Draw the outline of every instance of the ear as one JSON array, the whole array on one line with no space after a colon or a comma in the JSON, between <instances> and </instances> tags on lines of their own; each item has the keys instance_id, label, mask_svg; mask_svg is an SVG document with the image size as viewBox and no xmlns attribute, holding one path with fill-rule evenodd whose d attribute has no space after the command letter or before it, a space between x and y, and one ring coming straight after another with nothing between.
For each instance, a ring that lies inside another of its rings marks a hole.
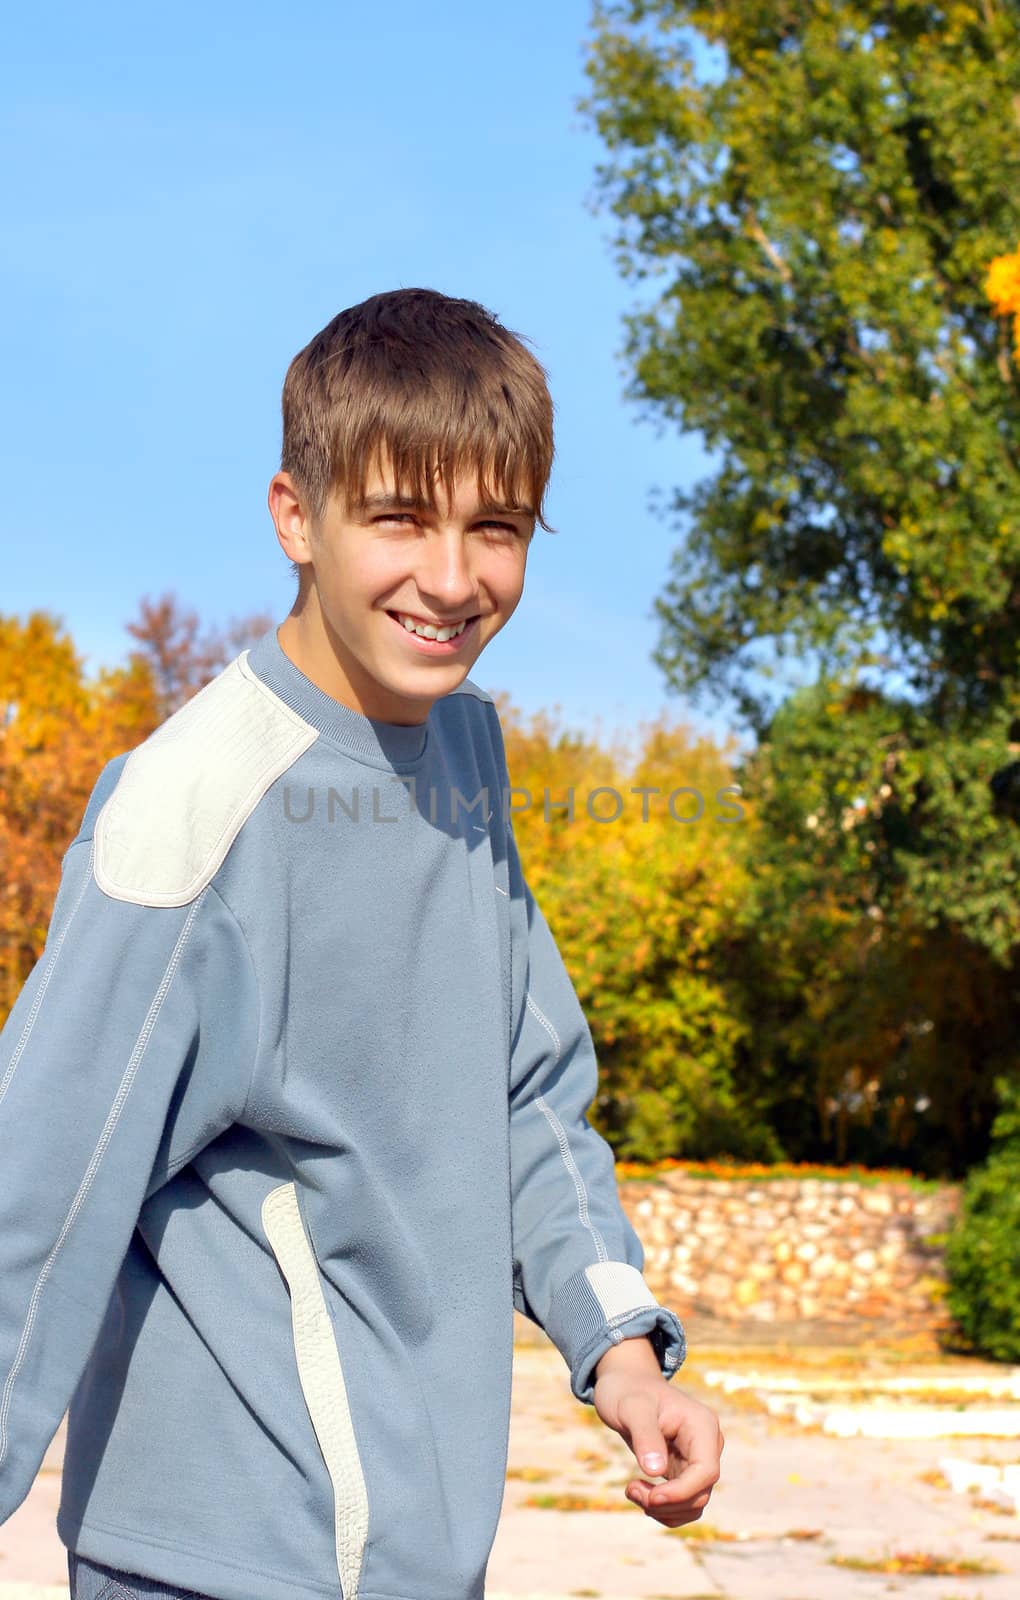
<instances>
[{"instance_id":1,"label":"ear","mask_svg":"<svg viewBox=\"0 0 1020 1600\"><path fill-rule=\"evenodd\" d=\"M300 491L289 472L280 471L270 480L267 499L279 543L288 558L300 566L310 563L313 558L313 522Z\"/></svg>"}]
</instances>

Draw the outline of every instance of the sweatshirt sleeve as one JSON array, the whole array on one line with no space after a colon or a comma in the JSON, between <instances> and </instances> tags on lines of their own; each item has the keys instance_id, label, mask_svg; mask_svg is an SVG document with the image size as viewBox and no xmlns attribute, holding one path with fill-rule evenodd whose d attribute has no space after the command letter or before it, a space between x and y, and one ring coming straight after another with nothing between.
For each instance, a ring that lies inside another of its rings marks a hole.
<instances>
[{"instance_id":1,"label":"sweatshirt sleeve","mask_svg":"<svg viewBox=\"0 0 1020 1600\"><path fill-rule=\"evenodd\" d=\"M612 1150L585 1116L597 1090L597 1066L591 1035L575 991L548 926L523 877L512 829L507 823L514 969L523 964L525 975L511 1048L510 1121L515 1307L545 1329L569 1365L572 1393L583 1403L592 1403L595 1365L610 1346L630 1337L649 1334L665 1378L671 1378L685 1358L685 1335L676 1314L658 1304L643 1277L644 1250L619 1201Z\"/></svg>"},{"instance_id":2,"label":"sweatshirt sleeve","mask_svg":"<svg viewBox=\"0 0 1020 1600\"><path fill-rule=\"evenodd\" d=\"M154 907L109 897L95 882L92 825L121 757L101 777L78 836L67 852L45 946L0 1035L0 1524L23 1502L87 1363L143 1202L181 1166L235 1119L245 1102L257 1040L257 999L251 958L236 919L210 884L180 907Z\"/></svg>"}]
</instances>

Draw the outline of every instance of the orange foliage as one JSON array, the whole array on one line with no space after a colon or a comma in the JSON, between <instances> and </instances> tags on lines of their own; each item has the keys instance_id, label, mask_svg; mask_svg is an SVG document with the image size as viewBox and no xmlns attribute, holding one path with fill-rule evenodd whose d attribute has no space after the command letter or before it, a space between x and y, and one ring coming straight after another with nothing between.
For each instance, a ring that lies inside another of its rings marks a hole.
<instances>
[{"instance_id":1,"label":"orange foliage","mask_svg":"<svg viewBox=\"0 0 1020 1600\"><path fill-rule=\"evenodd\" d=\"M123 668L102 671L92 680L85 679L82 661L58 618L40 610L23 619L0 615L0 1024L8 1013L43 948L60 874L62 857L77 832L92 789L104 765L115 756L133 749L244 647L272 624L269 616L253 616L199 637L197 618L181 610L175 598L168 594L155 604L142 600L139 619L127 628L140 644Z\"/></svg>"},{"instance_id":2,"label":"orange foliage","mask_svg":"<svg viewBox=\"0 0 1020 1600\"><path fill-rule=\"evenodd\" d=\"M499 704L512 786L513 827L527 879L548 920L590 1026L601 1068L600 1092L591 1117L620 1155L698 1154L720 1146L745 1154L767 1153L758 1132L741 1127L732 1074L748 1026L726 984L727 952L739 937L748 897L750 807L733 792L732 752L662 720L640 727L630 750L561 731L546 714L525 721L504 699Z\"/></svg>"},{"instance_id":3,"label":"orange foliage","mask_svg":"<svg viewBox=\"0 0 1020 1600\"><path fill-rule=\"evenodd\" d=\"M711 1179L769 1180L790 1178L832 1181L866 1181L870 1183L917 1183L921 1181L910 1170L878 1167L839 1166L810 1163L770 1162L693 1161L674 1158L665 1158L653 1163L633 1161L618 1161L615 1168L618 1179L652 1179L672 1171L678 1171L685 1175Z\"/></svg>"},{"instance_id":4,"label":"orange foliage","mask_svg":"<svg viewBox=\"0 0 1020 1600\"><path fill-rule=\"evenodd\" d=\"M988 266L985 289L988 298L998 316L1013 318L1015 353L1020 360L1020 248L1012 253L995 258Z\"/></svg>"},{"instance_id":5,"label":"orange foliage","mask_svg":"<svg viewBox=\"0 0 1020 1600\"><path fill-rule=\"evenodd\" d=\"M77 831L91 790L103 766L112 756L141 742L159 721L151 677L140 660L125 669L102 672L93 683L85 680L81 660L57 618L40 611L24 620L0 616L0 964L0 1021L4 1019L42 949L60 874L61 858Z\"/></svg>"}]
</instances>

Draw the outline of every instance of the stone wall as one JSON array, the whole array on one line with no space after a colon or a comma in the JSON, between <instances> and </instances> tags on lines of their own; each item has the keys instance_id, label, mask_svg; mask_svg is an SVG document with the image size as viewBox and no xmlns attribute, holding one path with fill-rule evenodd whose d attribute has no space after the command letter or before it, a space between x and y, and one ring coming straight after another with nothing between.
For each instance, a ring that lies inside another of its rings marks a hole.
<instances>
[{"instance_id":1,"label":"stone wall","mask_svg":"<svg viewBox=\"0 0 1020 1600\"><path fill-rule=\"evenodd\" d=\"M862 1183L851 1180L707 1178L677 1168L651 1181L623 1180L618 1187L623 1205L646 1250L645 1276L657 1298L677 1311L697 1337L765 1343L784 1338L851 1343L870 1331L883 1337L935 1336L948 1324L942 1298L944 1279L941 1247L927 1241L949 1229L960 1197L956 1187L920 1189L903 1182Z\"/></svg>"}]
</instances>

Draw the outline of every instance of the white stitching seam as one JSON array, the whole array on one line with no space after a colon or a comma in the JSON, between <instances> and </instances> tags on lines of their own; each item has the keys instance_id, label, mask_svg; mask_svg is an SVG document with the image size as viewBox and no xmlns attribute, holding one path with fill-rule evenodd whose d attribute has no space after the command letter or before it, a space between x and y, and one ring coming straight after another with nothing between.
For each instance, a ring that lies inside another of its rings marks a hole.
<instances>
[{"instance_id":1,"label":"white stitching seam","mask_svg":"<svg viewBox=\"0 0 1020 1600\"><path fill-rule=\"evenodd\" d=\"M535 1101L546 1117L557 1141L562 1159L573 1181L577 1198L579 1215L582 1225L590 1232L598 1254L599 1261L609 1260L608 1251L600 1234L590 1220L588 1209L588 1199L584 1183L573 1157L567 1136L559 1119L543 1095L538 1094ZM539 1008L528 991L526 998L526 1006L552 1037L555 1050L554 1062L558 1064L562 1050L561 1042L554 1026Z\"/></svg>"},{"instance_id":2,"label":"white stitching seam","mask_svg":"<svg viewBox=\"0 0 1020 1600\"><path fill-rule=\"evenodd\" d=\"M526 1005L539 1022L548 1032L553 1041L555 1052L554 1063L558 1065L562 1052L562 1045L554 1026L537 1005L529 990L526 995Z\"/></svg>"},{"instance_id":3,"label":"white stitching seam","mask_svg":"<svg viewBox=\"0 0 1020 1600\"><path fill-rule=\"evenodd\" d=\"M204 889L190 909L133 1049L99 1139L58 1237L40 1272L34 1288L17 1353L6 1383L0 1408L0 1465L6 1456L8 1440L6 1428L14 1386L28 1349L43 1289L52 1267L83 1204L122 1110L188 939L193 923L207 893Z\"/></svg>"}]
</instances>

